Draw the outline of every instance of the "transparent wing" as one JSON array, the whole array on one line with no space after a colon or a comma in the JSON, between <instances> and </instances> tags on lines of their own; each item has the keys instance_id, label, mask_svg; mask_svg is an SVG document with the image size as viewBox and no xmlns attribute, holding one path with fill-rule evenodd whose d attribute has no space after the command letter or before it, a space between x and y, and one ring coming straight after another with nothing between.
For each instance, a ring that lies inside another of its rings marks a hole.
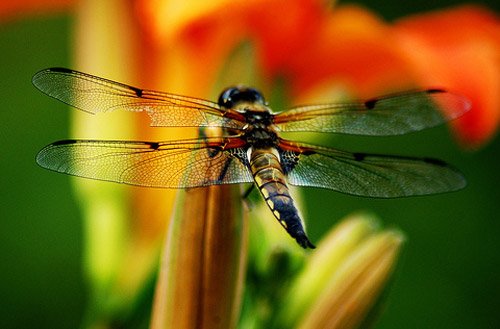
<instances>
[{"instance_id":1,"label":"transparent wing","mask_svg":"<svg viewBox=\"0 0 500 329\"><path fill-rule=\"evenodd\" d=\"M459 117L470 109L470 102L464 97L441 90L433 89L432 90L416 91L390 95L360 102L341 104L322 104L296 107L284 112L276 114L274 121L281 131L294 132L323 132L378 136L399 135L428 128Z\"/></svg>"},{"instance_id":2,"label":"transparent wing","mask_svg":"<svg viewBox=\"0 0 500 329\"><path fill-rule=\"evenodd\" d=\"M34 86L44 93L67 104L92 114L117 110L134 111L146 111L150 117L152 126L168 126L172 127L179 126L202 127L211 126L237 129L244 125L240 122L223 116L225 112L214 102L201 99L141 89L84 73L62 68L50 68L36 73L32 80Z\"/></svg>"},{"instance_id":3,"label":"transparent wing","mask_svg":"<svg viewBox=\"0 0 500 329\"><path fill-rule=\"evenodd\" d=\"M82 177L149 187L178 188L198 187L219 184L226 184L252 182L252 177L244 161L245 157L239 157L246 152L239 149L223 149L223 145L228 145L229 138L205 138L201 139L157 143L147 142L68 140L56 142L45 147L38 154L36 160L40 166L54 171Z\"/></svg>"},{"instance_id":4,"label":"transparent wing","mask_svg":"<svg viewBox=\"0 0 500 329\"><path fill-rule=\"evenodd\" d=\"M300 152L285 152L282 158L285 167L289 168L288 178L291 185L325 188L348 194L371 197L387 198L433 194L454 191L462 188L467 184L462 174L442 161L428 158L399 157L358 153L349 153L337 150L300 144L295 144L300 147Z\"/></svg>"}]
</instances>

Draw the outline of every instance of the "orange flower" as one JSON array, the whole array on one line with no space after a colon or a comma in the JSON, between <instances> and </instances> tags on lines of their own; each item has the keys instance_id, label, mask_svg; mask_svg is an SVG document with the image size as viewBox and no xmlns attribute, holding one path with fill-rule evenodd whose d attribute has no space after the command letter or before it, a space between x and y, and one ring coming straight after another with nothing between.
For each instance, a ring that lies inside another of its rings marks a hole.
<instances>
[{"instance_id":1,"label":"orange flower","mask_svg":"<svg viewBox=\"0 0 500 329\"><path fill-rule=\"evenodd\" d=\"M154 37L161 44L169 44L174 46L185 45L191 52L190 65L198 66L198 62L206 63L201 74L197 76L204 81L209 76L213 77L216 72L223 64L230 51L241 42L249 41L255 49L259 74L263 85L269 88L280 78L285 78L293 96L307 93L309 89L317 88L324 83L342 85L352 92L362 96L372 96L379 92L411 83L410 71L391 37L390 27L368 11L356 6L342 6L331 10L326 7L323 1L309 0L288 1L284 0L273 1L219 2L218 6L214 5L200 6L192 2L187 2L181 5L174 1L142 1L142 14L149 16L144 21Z\"/></svg>"},{"instance_id":2,"label":"orange flower","mask_svg":"<svg viewBox=\"0 0 500 329\"><path fill-rule=\"evenodd\" d=\"M342 5L332 9L326 8L323 1L311 0L288 1L284 0L235 2L228 1L206 4L187 2L143 0L140 11L149 18L144 21L153 38L163 44L188 49L189 63L183 62L182 66L191 66L198 74L191 82L192 86L207 85L214 80L228 55L237 44L247 41L253 45L259 74L260 88L269 91L280 78L286 81L287 90L293 101L316 100L328 89L330 99L332 90L345 91L349 94L364 98L392 91L418 87L441 87L463 94L472 100L473 110L454 125L459 139L464 145L477 146L487 141L496 129L500 116L499 24L497 16L483 8L469 6L406 18L393 25L388 24L364 8L353 5Z\"/></svg>"},{"instance_id":3,"label":"orange flower","mask_svg":"<svg viewBox=\"0 0 500 329\"><path fill-rule=\"evenodd\" d=\"M320 20L310 29L299 28L275 35L275 39L268 43L269 47L265 49L267 68L274 76L282 76L287 80L293 95L299 96L326 84L332 86L338 86L360 97L370 97L391 89L407 87L411 82L405 62L393 44L390 27L372 13L361 7L353 5L345 5L329 10L320 7L321 15L311 15L310 20ZM280 38L293 40L295 44L284 49L281 47ZM281 58L276 60L275 52L282 52Z\"/></svg>"},{"instance_id":4,"label":"orange flower","mask_svg":"<svg viewBox=\"0 0 500 329\"><path fill-rule=\"evenodd\" d=\"M450 10L437 11L433 13L417 15L403 19L396 23L394 29L402 50L410 61L410 67L419 84L425 86L443 86L466 96L472 101L472 110L462 118L458 120L454 126L461 142L470 147L476 147L484 143L494 135L500 121L500 22L497 16L483 8L475 6L465 6Z\"/></svg>"}]
</instances>

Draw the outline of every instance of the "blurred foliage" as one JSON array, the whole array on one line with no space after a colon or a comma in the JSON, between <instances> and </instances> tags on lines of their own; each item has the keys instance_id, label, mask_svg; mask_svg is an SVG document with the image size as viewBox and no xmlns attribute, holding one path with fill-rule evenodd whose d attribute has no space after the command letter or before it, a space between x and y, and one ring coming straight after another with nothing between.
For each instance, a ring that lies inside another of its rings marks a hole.
<instances>
[{"instance_id":1,"label":"blurred foliage","mask_svg":"<svg viewBox=\"0 0 500 329\"><path fill-rule=\"evenodd\" d=\"M42 68L54 66L70 67L70 31L72 22L69 17L34 17L0 25L0 46L1 52L0 144L2 151L0 158L1 181L0 186L0 294L2 301L0 312L0 328L77 328L81 324L86 298L86 289L81 270L81 224L68 177L43 170L35 165L34 156L41 147L53 141L67 138L69 112L65 106L37 92L31 85L31 75ZM500 328L498 313L500 297L500 239L499 205L500 185L500 139L496 138L478 151L471 153L460 150L453 141L445 126L423 132L395 138L339 138L323 140L324 144L349 150L438 157L452 163L466 174L469 184L465 190L450 194L389 200L378 200L348 196L318 189L303 189L303 213L310 219L308 228L313 241L317 241L337 220L358 209L368 209L378 215L386 225L400 227L408 237L403 259L385 311L375 328ZM458 3L450 0L409 3L388 1L368 5L388 20L422 10L427 10ZM490 8L498 9L498 2L490 0Z\"/></svg>"}]
</instances>

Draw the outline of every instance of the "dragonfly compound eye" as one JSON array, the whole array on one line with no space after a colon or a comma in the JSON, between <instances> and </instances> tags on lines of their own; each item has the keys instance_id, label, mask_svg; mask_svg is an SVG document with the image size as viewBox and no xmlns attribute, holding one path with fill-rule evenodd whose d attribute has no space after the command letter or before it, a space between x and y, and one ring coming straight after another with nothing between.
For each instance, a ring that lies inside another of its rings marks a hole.
<instances>
[{"instance_id":1,"label":"dragonfly compound eye","mask_svg":"<svg viewBox=\"0 0 500 329\"><path fill-rule=\"evenodd\" d=\"M239 103L243 102L252 103L258 103L265 104L265 100L262 94L257 90L253 88L239 86L237 87L231 87L224 90L221 94L218 100L218 105L225 108L232 108Z\"/></svg>"}]
</instances>

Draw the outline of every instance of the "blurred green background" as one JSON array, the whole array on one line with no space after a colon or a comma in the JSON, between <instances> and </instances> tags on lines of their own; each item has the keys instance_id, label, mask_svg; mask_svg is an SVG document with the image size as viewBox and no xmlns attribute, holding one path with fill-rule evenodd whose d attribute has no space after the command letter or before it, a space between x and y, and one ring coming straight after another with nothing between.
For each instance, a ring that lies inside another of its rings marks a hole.
<instances>
[{"instance_id":1,"label":"blurred green background","mask_svg":"<svg viewBox=\"0 0 500 329\"><path fill-rule=\"evenodd\" d=\"M33 17L0 24L0 145L1 149L0 162L0 328L77 328L80 324L87 296L81 268L82 228L77 205L71 191L69 177L44 170L35 165L34 157L38 150L48 143L68 137L68 108L40 93L31 86L31 76L40 69L55 66L70 67L70 57L72 17L62 15L44 17ZM381 217L384 225L400 227L407 235L408 241L385 310L375 328L500 328L500 140L498 136L476 153L463 151L454 143L445 126L423 132L395 138L345 140L339 148L411 155L433 156L448 161L463 171L468 180L468 186L464 191L442 195L390 200L376 200L354 197L317 189L303 189L305 213L310 220L309 231L313 241L318 241L331 225L349 213L361 209L369 210ZM367 6L389 20L408 14L459 3L454 1L403 2L381 1ZM498 1L489 1L489 7L498 10Z\"/></svg>"}]
</instances>

